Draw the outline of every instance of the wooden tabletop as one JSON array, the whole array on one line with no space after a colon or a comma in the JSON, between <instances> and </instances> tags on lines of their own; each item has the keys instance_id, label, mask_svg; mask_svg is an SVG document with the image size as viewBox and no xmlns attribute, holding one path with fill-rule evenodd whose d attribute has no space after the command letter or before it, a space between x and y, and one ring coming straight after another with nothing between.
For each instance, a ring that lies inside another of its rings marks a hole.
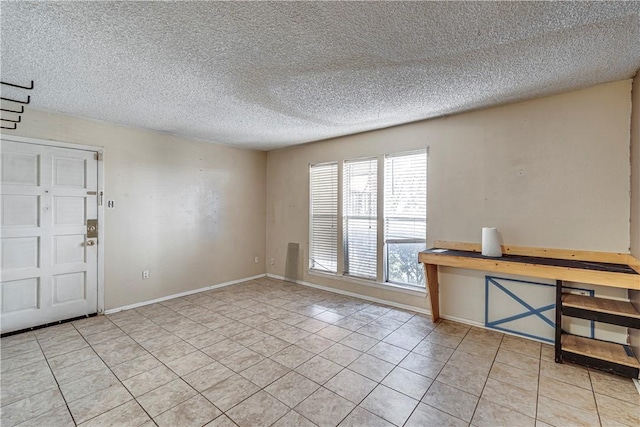
<instances>
[{"instance_id":1,"label":"wooden tabletop","mask_svg":"<svg viewBox=\"0 0 640 427\"><path fill-rule=\"evenodd\" d=\"M441 248L433 248L419 253L419 261L424 264L428 264L494 272L558 280L562 280L613 287L640 290L640 275L635 265L623 264L588 260L556 258L510 254L506 254L498 258L483 256L480 252Z\"/></svg>"}]
</instances>

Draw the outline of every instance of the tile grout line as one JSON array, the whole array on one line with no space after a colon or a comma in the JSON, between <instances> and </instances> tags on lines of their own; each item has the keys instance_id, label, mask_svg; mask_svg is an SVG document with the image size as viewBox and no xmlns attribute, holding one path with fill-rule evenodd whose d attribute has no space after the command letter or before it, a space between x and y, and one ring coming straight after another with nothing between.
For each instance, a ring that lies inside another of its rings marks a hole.
<instances>
[{"instance_id":1,"label":"tile grout line","mask_svg":"<svg viewBox=\"0 0 640 427\"><path fill-rule=\"evenodd\" d=\"M181 380L187 384L190 388L196 392L196 395L190 397L183 401L178 403L159 414L156 416L159 416L169 411L174 408L198 395L200 395L208 401L209 401L202 393L192 387L190 384L186 383L182 377L176 373L163 362L158 359L155 355L146 349L147 348L141 347L152 357L160 363L160 365L165 367L170 370ZM116 378L132 397L133 399L155 425L157 425L154 418L147 411L138 401L138 398L134 396L117 376L113 371L110 366L108 366L97 352L93 348L90 344L89 344L98 357L99 357ZM126 331L122 330L119 326L109 319L109 320L128 337L134 341L138 346L140 343L130 336ZM145 392L143 395L155 390L175 380L173 380L166 383ZM155 368L142 372L129 378L133 378L139 375L141 375ZM209 402L216 408L221 411L221 416L225 412L219 409L213 402ZM135 358L128 360L113 366L115 367L117 366L135 359ZM148 319L154 323L158 326L162 328L162 326L156 323L152 320L141 314L144 317ZM111 410L130 402L128 401L109 410ZM197 350L189 354L195 353L199 349L195 349ZM103 413L96 416L101 415L109 411ZM91 418L92 419L96 417Z\"/></svg>"},{"instance_id":2,"label":"tile grout line","mask_svg":"<svg viewBox=\"0 0 640 427\"><path fill-rule=\"evenodd\" d=\"M46 359L46 357L34 333L34 340L25 341L24 343L19 343L9 347L9 349L13 347L25 344L29 342L34 341L38 344L38 349L36 349L20 353L18 355L6 358L7 359L16 359L24 356L30 353L34 353L38 351L42 354L43 358ZM3 375L7 373L15 370L25 368L41 361L37 360L36 361L15 367L16 368L6 370L1 372L0 375ZM0 359L0 365L4 363L3 359ZM31 330L27 332L32 332Z\"/></svg>"},{"instance_id":3,"label":"tile grout line","mask_svg":"<svg viewBox=\"0 0 640 427\"><path fill-rule=\"evenodd\" d=\"M472 326L467 332L458 345L454 348L452 354L448 357L447 361L439 373L443 370L446 365L450 360L451 356L455 353L462 342L466 339L468 339L476 343L483 344L483 343L472 338L467 337L472 328ZM467 391L463 390L459 388L445 383L440 383L455 389L464 393L466 393L478 398L478 402L475 404L474 411L472 414L472 420L480 400L481 396L477 396ZM458 417L454 415L449 413L442 409L434 407L426 403L422 402L422 398L420 401L426 405L460 420ZM502 341L506 335L502 334L498 348L494 357L494 363L498 353L499 352ZM485 385L489 378L489 375L488 373L485 381ZM490 374L491 369L493 366L493 361L489 372ZM438 379L433 379L435 383ZM467 421L461 419L461 420L465 422ZM472 422L470 421L467 423L469 424ZM495 381L503 382L499 380ZM428 391L424 394L428 393ZM484 391L484 385L483 388Z\"/></svg>"},{"instance_id":4,"label":"tile grout line","mask_svg":"<svg viewBox=\"0 0 640 427\"><path fill-rule=\"evenodd\" d=\"M600 412L598 408L597 401L595 397L596 392L593 389L593 384L591 380L591 372L589 369L585 369L587 373L591 387L588 389L578 385L564 381L565 380L553 378L545 375L539 374L539 381L543 377L559 382L567 386L572 387L578 388L578 389L591 392L594 398L594 402L596 409L596 413L598 417L600 424L601 422L601 416ZM538 398L541 396L548 400L569 406L578 411L588 413L588 410L577 406L572 403L568 403L549 396L541 395L538 392ZM625 401L616 398L612 396L606 396L623 402ZM574 366L571 364L567 366ZM578 368L582 370L582 367ZM564 364L560 364L561 366Z\"/></svg>"},{"instance_id":5,"label":"tile grout line","mask_svg":"<svg viewBox=\"0 0 640 427\"><path fill-rule=\"evenodd\" d=\"M423 395L416 406L411 413L407 419L404 424L406 425L406 424L411 417L415 412L421 403L442 412L455 418L456 418L460 419L452 414L450 414L438 408L436 408L422 401L424 398L436 381L437 378L442 370L446 365L450 359L451 357L455 352L460 344L459 344L453 349L454 351L447 357L447 361L445 361L442 367L435 376L436 377L435 379L434 377L432 382ZM426 336L428 336L437 328L435 328ZM466 334L465 332L465 338L468 333L469 332L468 330ZM404 358L406 359L409 355L408 355ZM418 346L416 345L417 346L413 348L415 349ZM427 356L422 356L425 357Z\"/></svg>"},{"instance_id":6,"label":"tile grout line","mask_svg":"<svg viewBox=\"0 0 640 427\"><path fill-rule=\"evenodd\" d=\"M535 412L535 422L539 421L538 420L538 412L540 393L541 372L542 362L542 345L540 349L538 368L537 383L536 399Z\"/></svg>"},{"instance_id":7,"label":"tile grout line","mask_svg":"<svg viewBox=\"0 0 640 427\"><path fill-rule=\"evenodd\" d=\"M420 399L418 399L418 403L417 404L413 409L403 424L403 426L406 425L422 402L422 400L426 395L433 385L436 380L434 377L431 383ZM400 363L406 359L411 353L419 344L417 344L402 360ZM445 363L436 376L437 377L446 364L446 361ZM427 335L428 336L432 333L435 328ZM399 363L398 366L400 365Z\"/></svg>"},{"instance_id":8,"label":"tile grout line","mask_svg":"<svg viewBox=\"0 0 640 427\"><path fill-rule=\"evenodd\" d=\"M344 421L357 407L360 407L360 405L365 399L371 395L376 388L381 385L386 387L412 399L416 400L416 399L401 392L392 388L382 384L385 379L396 369L394 368L400 367L400 365L412 352L423 340L433 332L436 328L434 327L424 338L419 341L421 342L417 344L410 350L408 350L408 354L403 357L397 364L394 364L394 366L376 385L360 402L355 404L355 406L340 422ZM418 402L402 425L406 424L415 410L419 405L422 399L418 399ZM424 393L422 397L425 395L433 384L434 378L432 382ZM368 354L367 352L372 349L375 345L362 354ZM377 416L382 419L385 419L377 414L372 414ZM403 350L407 350L401 347L393 346ZM381 340L378 340L378 343L385 342ZM408 321L403 323L403 326L406 325ZM388 363L390 363L382 359L378 359ZM377 356L369 355L375 358ZM364 374L363 377L368 378ZM365 407L361 409L367 410ZM348 367L343 368L348 370ZM356 372L356 374L362 375L360 374ZM419 376L420 374L415 373ZM391 343L390 345L394 346ZM396 328L396 330L398 329L400 328ZM386 420L390 422L392 421ZM409 371L412 372L414 371ZM429 377L424 377L427 378Z\"/></svg>"},{"instance_id":9,"label":"tile grout line","mask_svg":"<svg viewBox=\"0 0 640 427\"><path fill-rule=\"evenodd\" d=\"M72 325L78 332L82 337L91 349L107 368L111 373L118 381L123 388L128 392L132 399L117 406L88 419L83 422L87 422L100 416L112 410L122 406L134 400L138 405L145 413L153 423L157 425L151 416L147 412L145 408L140 405L135 397L123 383L120 379L113 371L111 367L105 361L100 355L86 339L84 335L78 330L76 326L72 322ZM110 319L106 316L105 316L114 326L122 332L128 337L132 339L129 335ZM150 352L152 357L154 357ZM126 363L126 361L121 363ZM105 390L103 389L98 391Z\"/></svg>"},{"instance_id":10,"label":"tile grout line","mask_svg":"<svg viewBox=\"0 0 640 427\"><path fill-rule=\"evenodd\" d=\"M144 411L152 422L157 425L154 419L148 412L144 407L144 406L139 403L138 397L134 396L124 384L123 381L118 378L108 365L107 366L122 385L133 398L141 409ZM193 387L189 384L184 381L181 376L174 372L165 364L161 361L152 353L145 348L145 351L155 359L163 366L172 371L177 377L183 381L191 388L196 392L196 395L201 394L197 390L193 389ZM185 400L168 409L157 415L157 416L161 415L179 405L194 397L196 397L192 396ZM141 395L142 396L150 392L158 389L175 380L173 380L168 382L150 390ZM141 345L136 340L131 337L124 331L123 331L126 335L137 343L137 345ZM134 360L135 358L129 360L113 366L115 367L123 363L126 363L131 360ZM150 369L132 377L131 378L142 374L150 371ZM145 347L140 346L143 348ZM138 356L141 357L143 356ZM156 368L151 368L154 369ZM127 403L129 402L124 402Z\"/></svg>"},{"instance_id":11,"label":"tile grout line","mask_svg":"<svg viewBox=\"0 0 640 427\"><path fill-rule=\"evenodd\" d=\"M70 409L66 398L62 392L58 380L55 375L52 369L48 359L43 349L39 340L35 334L34 335L39 347L42 352L50 372L56 384L58 392L59 392L64 402L68 412L74 424L77 425L75 418ZM24 422L34 419L45 414L47 412L23 421ZM28 396L30 397L34 395Z\"/></svg>"},{"instance_id":12,"label":"tile grout line","mask_svg":"<svg viewBox=\"0 0 640 427\"><path fill-rule=\"evenodd\" d=\"M394 369L399 366L399 363L401 363L408 355L404 357L403 358L398 364L397 363L394 367L390 372L383 377L381 381L377 382L376 380L376 384L368 394L362 399L357 403L356 402L355 405L345 416L336 424L338 425L346 419L356 408L360 407L360 404L365 401L367 397L380 385L382 385L382 382L393 370ZM335 374L332 378L328 380L325 384L335 377L341 372L342 372L346 369L348 369L348 366L345 366L339 373ZM355 372L356 374L361 375L366 378L370 379L372 379L365 376L354 371L350 370L351 372ZM382 419L385 419L377 414L372 414ZM345 398L345 400L349 401L350 403L354 403L354 402L351 401ZM338 394L331 390L327 389L333 393ZM368 353L364 352L363 351L363 355ZM357 358L356 360L358 360L362 355ZM377 341L382 343L382 340ZM362 409L367 410L367 409L361 407ZM372 355L371 355L369 356L376 357ZM403 325L407 323L405 321L405 323ZM381 360L383 359L378 359Z\"/></svg>"},{"instance_id":13,"label":"tile grout line","mask_svg":"<svg viewBox=\"0 0 640 427\"><path fill-rule=\"evenodd\" d=\"M504 339L505 334L501 336L499 347L494 356L486 378L483 386L478 397L478 400L476 404L470 420L469 425L472 423L478 409L478 407L482 398L483 393L489 378L494 365L496 361L497 355Z\"/></svg>"},{"instance_id":14,"label":"tile grout line","mask_svg":"<svg viewBox=\"0 0 640 427\"><path fill-rule=\"evenodd\" d=\"M467 336L471 330L471 327L465 334L462 338L458 344L454 349L454 350L448 358L447 361L438 374L439 375L445 367L447 363L451 360L451 358L455 353L458 349L460 345L464 340ZM460 419L454 415L447 412L441 409L434 407L435 409L447 414L455 418ZM470 425L472 420L475 413L475 407L474 409L474 413L472 413L471 418L467 425ZM463 392L472 394L468 392L449 385L450 387L454 388ZM479 403L480 398L478 398L478 403L476 403L476 408ZM447 385L449 384L444 383L443 384ZM436 379L433 380L436 382ZM427 405L431 407L431 405ZM461 420L465 422L465 420ZM502 342L502 337L501 340ZM488 379L488 374L487 377Z\"/></svg>"},{"instance_id":15,"label":"tile grout line","mask_svg":"<svg viewBox=\"0 0 640 427\"><path fill-rule=\"evenodd\" d=\"M593 388L593 383L590 370L587 370L591 387L592 396L593 396L596 413L598 417L598 421L601 427L602 425L602 420L599 409L598 408L598 403L595 394L596 394L594 389Z\"/></svg>"}]
</instances>

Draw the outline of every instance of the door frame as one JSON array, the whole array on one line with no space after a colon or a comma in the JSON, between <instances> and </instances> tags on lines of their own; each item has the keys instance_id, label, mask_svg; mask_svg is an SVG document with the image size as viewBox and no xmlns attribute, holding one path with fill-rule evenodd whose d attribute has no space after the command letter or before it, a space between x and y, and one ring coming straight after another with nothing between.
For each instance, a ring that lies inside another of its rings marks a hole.
<instances>
[{"instance_id":1,"label":"door frame","mask_svg":"<svg viewBox=\"0 0 640 427\"><path fill-rule=\"evenodd\" d=\"M98 255L97 264L97 314L104 314L104 267L105 239L104 202L100 203L100 194L102 191L104 201L104 162L103 157L105 149L101 146L96 146L72 143L9 135L5 134L0 134L0 142L7 141L23 143L60 148L92 152L97 153L99 159L97 163L98 204L97 208L98 222L98 245L97 249Z\"/></svg>"}]
</instances>

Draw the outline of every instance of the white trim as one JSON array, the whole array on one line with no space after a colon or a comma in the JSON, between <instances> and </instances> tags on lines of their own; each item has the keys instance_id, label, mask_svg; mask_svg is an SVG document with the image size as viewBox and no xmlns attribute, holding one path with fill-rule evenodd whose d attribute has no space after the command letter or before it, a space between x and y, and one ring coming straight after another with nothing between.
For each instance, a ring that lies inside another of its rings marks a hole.
<instances>
[{"instance_id":1,"label":"white trim","mask_svg":"<svg viewBox=\"0 0 640 427\"><path fill-rule=\"evenodd\" d=\"M440 317L443 319L460 323L475 327L482 328L482 329L491 330L491 329L486 327L483 323L472 320L467 319L454 316L440 314Z\"/></svg>"},{"instance_id":2,"label":"white trim","mask_svg":"<svg viewBox=\"0 0 640 427\"><path fill-rule=\"evenodd\" d=\"M377 228L376 233L376 282L383 283L387 277L386 271L387 267L385 260L386 251L385 238L385 175L386 171L385 164L385 155L379 155L377 159L376 195L377 199L376 216L377 214L376 225Z\"/></svg>"},{"instance_id":3,"label":"white trim","mask_svg":"<svg viewBox=\"0 0 640 427\"><path fill-rule=\"evenodd\" d=\"M261 274L259 275L243 278L201 288L170 295L151 300L141 302L106 310L103 314L111 314L126 310L137 308L148 305L168 300L185 296L210 290L224 287L268 276L265 274Z\"/></svg>"},{"instance_id":4,"label":"white trim","mask_svg":"<svg viewBox=\"0 0 640 427\"><path fill-rule=\"evenodd\" d=\"M640 380L638 379L632 378L634 379L632 379L635 386L639 394L640 394Z\"/></svg>"},{"instance_id":5,"label":"white trim","mask_svg":"<svg viewBox=\"0 0 640 427\"><path fill-rule=\"evenodd\" d=\"M104 194L105 174L103 160L98 160L97 165L97 204L98 235L97 258L97 313L100 314L104 312L104 278L105 234L104 205L99 204L101 191ZM104 158L104 146L79 144L34 138L0 134L0 141L11 141L15 142L69 149L98 153L100 158Z\"/></svg>"},{"instance_id":6,"label":"white trim","mask_svg":"<svg viewBox=\"0 0 640 427\"><path fill-rule=\"evenodd\" d=\"M549 341L545 341L540 339L521 335L520 334L508 331L494 329L486 327L483 325L479 327L481 327L486 330L495 332L511 336L517 338L529 340L531 341L538 342L545 345L553 347L555 343L550 343Z\"/></svg>"},{"instance_id":7,"label":"white trim","mask_svg":"<svg viewBox=\"0 0 640 427\"><path fill-rule=\"evenodd\" d=\"M406 151L384 154L384 158L391 158L404 156L420 154L424 154L428 155L428 149L426 148L420 148L422 149L418 149Z\"/></svg>"},{"instance_id":8,"label":"white trim","mask_svg":"<svg viewBox=\"0 0 640 427\"><path fill-rule=\"evenodd\" d=\"M492 331L506 335L530 340L542 343L548 345L554 345L546 341L530 337L525 337L516 333L507 331L499 330L488 327L486 327L483 323L453 316L445 315L440 314L440 317L447 320L456 321L454 322L465 324L490 331Z\"/></svg>"},{"instance_id":9,"label":"white trim","mask_svg":"<svg viewBox=\"0 0 640 427\"><path fill-rule=\"evenodd\" d=\"M306 286L335 293L379 303L403 309L430 315L431 311L423 308L399 303L387 300L372 297L339 289L316 284L300 280L299 280L294 283ZM285 280L285 277L272 274L268 274L265 276L281 280Z\"/></svg>"},{"instance_id":10,"label":"white trim","mask_svg":"<svg viewBox=\"0 0 640 427\"><path fill-rule=\"evenodd\" d=\"M337 161L328 161L326 162L312 163L308 163L309 167L309 168L317 166L329 165L334 164L338 165L339 162Z\"/></svg>"},{"instance_id":11,"label":"white trim","mask_svg":"<svg viewBox=\"0 0 640 427\"><path fill-rule=\"evenodd\" d=\"M415 289L392 283L383 283L371 280L361 279L346 275L340 275L328 273L324 273L316 270L308 270L308 275L327 278L335 280L339 280L365 286L386 290L408 294L417 297L426 297L427 293L426 289L423 290Z\"/></svg>"},{"instance_id":12,"label":"white trim","mask_svg":"<svg viewBox=\"0 0 640 427\"><path fill-rule=\"evenodd\" d=\"M98 275L98 295L97 308L98 314L104 313L105 305L105 291L104 286L105 282L104 278L105 274L105 234L106 223L104 211L105 211L104 195L105 191L105 182L104 149L100 148L97 152L98 153L97 170L98 177L97 188L97 201L98 239L97 237L98 263L97 269Z\"/></svg>"},{"instance_id":13,"label":"white trim","mask_svg":"<svg viewBox=\"0 0 640 427\"><path fill-rule=\"evenodd\" d=\"M4 135L0 135L0 140L4 140L40 145L79 150L86 151L98 152L102 153L104 149L103 146L72 143L50 140L41 139L3 134Z\"/></svg>"}]
</instances>

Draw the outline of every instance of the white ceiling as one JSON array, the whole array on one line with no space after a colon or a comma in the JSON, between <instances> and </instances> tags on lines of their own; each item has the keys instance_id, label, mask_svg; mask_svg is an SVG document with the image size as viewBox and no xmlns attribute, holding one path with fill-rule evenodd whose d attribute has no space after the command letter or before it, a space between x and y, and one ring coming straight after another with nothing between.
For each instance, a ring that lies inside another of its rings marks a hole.
<instances>
[{"instance_id":1,"label":"white ceiling","mask_svg":"<svg viewBox=\"0 0 640 427\"><path fill-rule=\"evenodd\" d=\"M395 2L209 3L1 2L1 80L20 83L35 79L32 106L238 146L265 150L400 124L632 77L640 66L640 2L559 3L555 2Z\"/></svg>"}]
</instances>

